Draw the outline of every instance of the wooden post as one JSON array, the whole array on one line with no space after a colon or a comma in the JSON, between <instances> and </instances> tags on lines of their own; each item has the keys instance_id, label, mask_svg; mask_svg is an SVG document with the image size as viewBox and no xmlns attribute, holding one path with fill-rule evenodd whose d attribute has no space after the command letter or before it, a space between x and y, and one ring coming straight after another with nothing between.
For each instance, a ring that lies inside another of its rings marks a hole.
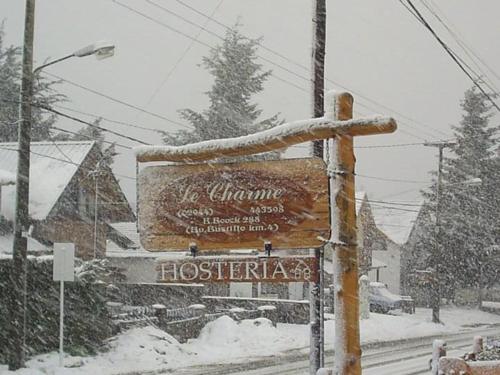
<instances>
[{"instance_id":1,"label":"wooden post","mask_svg":"<svg viewBox=\"0 0 500 375\"><path fill-rule=\"evenodd\" d=\"M433 341L432 359L431 364L431 371L432 375L438 375L439 373L439 367L440 358L446 356L446 342L443 340L437 339Z\"/></svg>"},{"instance_id":2,"label":"wooden post","mask_svg":"<svg viewBox=\"0 0 500 375\"><path fill-rule=\"evenodd\" d=\"M332 240L335 246L333 255L335 325L335 357L334 362L337 374L348 375L356 375L361 374L361 354L359 328L358 268L356 215L354 177L355 159L353 151L353 136L349 134L338 134L330 143L329 149L332 202L336 202L336 207L332 207ZM343 121L352 119L353 103L353 97L348 93L329 93L326 99L326 110L325 117Z\"/></svg>"},{"instance_id":3,"label":"wooden post","mask_svg":"<svg viewBox=\"0 0 500 375\"><path fill-rule=\"evenodd\" d=\"M190 163L225 157L250 155L274 150L312 140L329 139L328 166L331 199L330 203L332 235L329 243L335 246L333 257L334 273L334 286L336 326L335 359L336 374L349 375L361 375L361 353L359 333L358 265L354 175L355 160L353 150L353 137L357 136L390 133L397 129L395 119L383 117L375 117L352 120L353 97L348 93L329 92L325 99L325 112L324 117L289 123L246 137L227 139L223 141L207 141L184 146L143 146L135 149L138 162L166 161Z\"/></svg>"},{"instance_id":4,"label":"wooden post","mask_svg":"<svg viewBox=\"0 0 500 375\"><path fill-rule=\"evenodd\" d=\"M32 117L31 108L33 96L33 55L35 8L35 0L26 0L22 64L19 120L18 129L18 156L16 186L14 231L13 250L13 268L9 276L10 285L9 296L9 329L10 341L8 359L9 370L13 371L25 366L26 336L27 286L27 232L30 224L29 211L30 158L30 152Z\"/></svg>"}]
</instances>

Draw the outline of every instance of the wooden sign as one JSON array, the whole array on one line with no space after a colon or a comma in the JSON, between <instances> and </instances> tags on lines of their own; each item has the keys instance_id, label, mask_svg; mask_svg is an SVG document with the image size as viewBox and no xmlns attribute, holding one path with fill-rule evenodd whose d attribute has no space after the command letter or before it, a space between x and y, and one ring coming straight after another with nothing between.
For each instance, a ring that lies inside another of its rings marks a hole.
<instances>
[{"instance_id":1,"label":"wooden sign","mask_svg":"<svg viewBox=\"0 0 500 375\"><path fill-rule=\"evenodd\" d=\"M213 250L253 248L263 250L265 241L271 241L273 249L307 248L320 246L324 243L317 237L330 238L328 181L324 161L316 158L256 162L176 165L172 166L153 166L145 168L139 176L139 219L141 242L145 250L156 251L181 250L188 249L190 243L196 243L199 250Z\"/></svg>"},{"instance_id":2,"label":"wooden sign","mask_svg":"<svg viewBox=\"0 0 500 375\"><path fill-rule=\"evenodd\" d=\"M158 261L156 268L158 272L157 282L170 283L245 282L318 282L318 260L314 257L299 257L199 257L168 261Z\"/></svg>"}]
</instances>

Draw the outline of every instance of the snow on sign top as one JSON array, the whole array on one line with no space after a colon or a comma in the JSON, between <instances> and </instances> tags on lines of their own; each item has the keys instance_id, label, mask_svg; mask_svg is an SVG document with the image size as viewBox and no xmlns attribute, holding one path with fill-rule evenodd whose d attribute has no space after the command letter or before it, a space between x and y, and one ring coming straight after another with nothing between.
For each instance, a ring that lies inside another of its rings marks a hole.
<instances>
[{"instance_id":1,"label":"snow on sign top","mask_svg":"<svg viewBox=\"0 0 500 375\"><path fill-rule=\"evenodd\" d=\"M325 117L291 122L260 132L241 137L210 140L183 146L141 146L134 148L137 160L141 162L161 161L186 162L199 161L231 156L242 156L271 151L291 146L296 144L314 140L331 138L336 135L347 134L354 136L394 132L396 128L396 121L390 117L374 116L372 117L362 118L344 121L335 121Z\"/></svg>"}]
</instances>

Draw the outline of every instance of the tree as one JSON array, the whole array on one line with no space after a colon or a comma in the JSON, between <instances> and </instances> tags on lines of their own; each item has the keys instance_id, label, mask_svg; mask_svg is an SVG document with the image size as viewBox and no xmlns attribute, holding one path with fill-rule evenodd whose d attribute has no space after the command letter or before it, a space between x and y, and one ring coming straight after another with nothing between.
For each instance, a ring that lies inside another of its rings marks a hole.
<instances>
[{"instance_id":1,"label":"tree","mask_svg":"<svg viewBox=\"0 0 500 375\"><path fill-rule=\"evenodd\" d=\"M263 70L262 66L256 62L257 57L256 53L259 41L243 37L236 27L227 32L223 44L211 50L209 56L203 58L203 65L214 78L213 86L207 93L210 103L209 108L201 113L190 109L180 110L180 116L188 121L194 128L190 131L180 131L174 134L165 133L164 142L173 145L179 145L213 139L243 136L273 127L281 123L278 119L278 114L264 120L258 121L262 113L256 104L251 102L252 96L263 90L263 84L272 72Z\"/></svg>"},{"instance_id":2,"label":"tree","mask_svg":"<svg viewBox=\"0 0 500 375\"><path fill-rule=\"evenodd\" d=\"M488 252L499 241L500 205L499 188L500 178L498 157L495 157L495 148L498 149L498 141L495 137L498 127L489 126L491 117L490 108L486 97L473 88L466 91L462 103L463 115L459 125L453 128L457 144L451 148L451 157L445 157L443 163L442 190L440 206L441 224L439 234L440 251L439 258L442 295L452 298L456 289L460 287L477 287L481 282L482 265L488 262ZM429 224L418 241L429 249L436 245L432 241L438 229ZM429 211L436 213L436 182L425 194ZM480 184L469 184L472 179L480 179ZM430 257L428 266L435 266ZM435 217L432 213L432 219L435 223Z\"/></svg>"},{"instance_id":3,"label":"tree","mask_svg":"<svg viewBox=\"0 0 500 375\"><path fill-rule=\"evenodd\" d=\"M487 261L487 251L498 239L498 228L500 223L498 190L499 174L495 167L495 159L494 148L498 141L494 138L498 128L489 125L491 114L487 98L474 88L466 91L462 106L464 113L460 124L454 128L457 142L453 149L454 157L445 159L446 183L448 187L444 190L446 195L444 221L444 244L453 256L454 264L450 264L448 268L449 273L456 275L457 265L460 272L455 285L465 287L478 286L482 263ZM474 178L479 178L481 182L480 186L472 186L467 182Z\"/></svg>"},{"instance_id":4,"label":"tree","mask_svg":"<svg viewBox=\"0 0 500 375\"><path fill-rule=\"evenodd\" d=\"M17 140L17 129L19 117L19 107L21 67L21 51L19 47L10 46L5 48L4 41L3 22L0 26L0 142L9 142ZM53 104L64 100L64 96L55 92L53 86L58 82L45 80L38 74L34 79L33 89L34 95L34 104L32 108L32 141L46 140L50 138L50 129L57 118L53 115L48 115L36 106L41 105L49 106Z\"/></svg>"}]
</instances>

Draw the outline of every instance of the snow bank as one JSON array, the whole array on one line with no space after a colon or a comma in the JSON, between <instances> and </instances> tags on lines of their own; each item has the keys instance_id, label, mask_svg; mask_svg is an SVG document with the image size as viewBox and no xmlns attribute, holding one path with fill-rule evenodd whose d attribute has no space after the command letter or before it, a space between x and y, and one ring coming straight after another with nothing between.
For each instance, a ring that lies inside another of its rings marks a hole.
<instances>
[{"instance_id":1,"label":"snow bank","mask_svg":"<svg viewBox=\"0 0 500 375\"><path fill-rule=\"evenodd\" d=\"M198 339L189 341L185 346L191 351L198 352L198 358L202 363L213 362L224 362L233 361L236 359L248 358L250 352L252 356L262 356L275 354L288 349L292 346L302 347L305 342L301 338L297 339L294 334L284 327L277 328L273 326L271 321L264 318L260 318L253 320L244 320L240 322L235 321L229 317L224 316L212 322L207 324L202 331Z\"/></svg>"},{"instance_id":2,"label":"snow bank","mask_svg":"<svg viewBox=\"0 0 500 375\"><path fill-rule=\"evenodd\" d=\"M268 319L262 318L237 322L225 315L205 326L198 338L181 344L173 337L157 328L152 327L136 328L123 333L115 338L110 344L110 350L93 357L67 357L65 361L66 365L79 367L57 369L58 356L55 352L38 356L28 362L28 368L17 371L16 374L36 375L47 374L68 375L94 374L111 375L123 373L155 371L159 372L191 366L237 362L241 362L249 358L276 355L294 349L302 350L307 354L309 342L309 326L303 325L278 324L275 328ZM417 314L396 316L372 313L369 319L361 321L360 326L362 343L374 342L457 332L475 324L489 324L500 323L500 316L473 309L447 309L441 309L441 315L444 325L432 323L430 309L417 309ZM333 347L334 333L334 320L325 321L326 345L328 349ZM0 374L10 374L7 370L2 371L0 366ZM330 318L334 316L326 314Z\"/></svg>"}]
</instances>

